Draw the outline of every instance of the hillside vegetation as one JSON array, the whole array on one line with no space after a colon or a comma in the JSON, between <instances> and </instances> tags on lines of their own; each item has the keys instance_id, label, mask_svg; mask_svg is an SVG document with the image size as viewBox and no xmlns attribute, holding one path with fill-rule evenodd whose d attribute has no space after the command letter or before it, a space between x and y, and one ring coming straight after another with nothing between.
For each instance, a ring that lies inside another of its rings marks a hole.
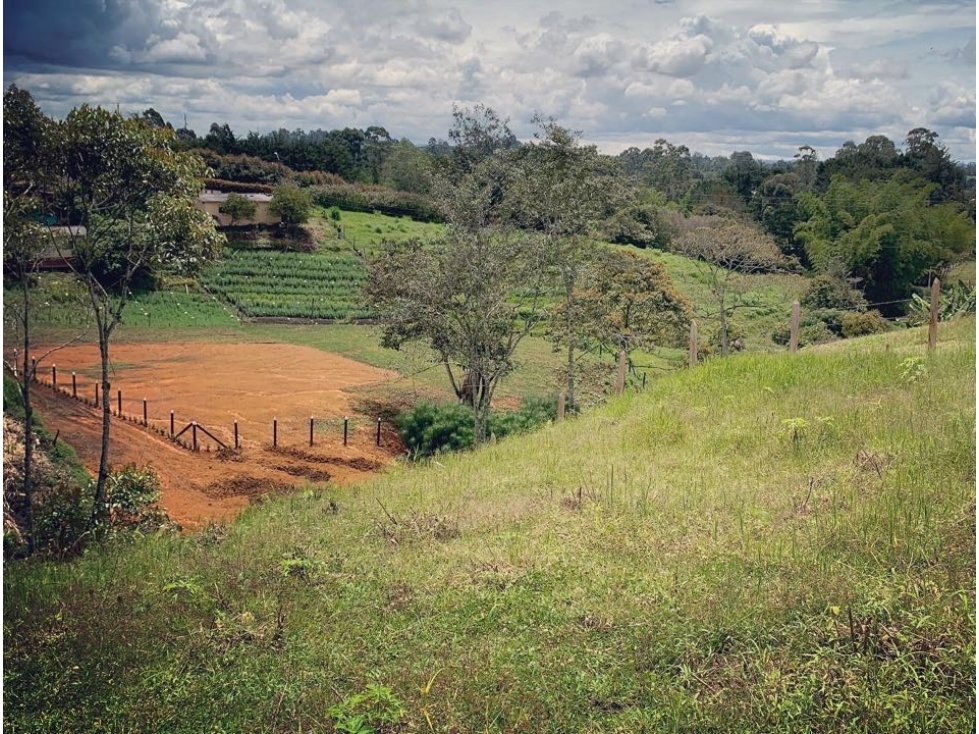
<instances>
[{"instance_id":1,"label":"hillside vegetation","mask_svg":"<svg viewBox=\"0 0 979 734\"><path fill-rule=\"evenodd\" d=\"M13 731L322 732L336 731L759 732L961 732L975 729L975 320L943 325L938 349L927 355L921 329L871 337L789 355L741 355L659 379L646 393L625 395L582 417L475 453L443 457L426 467L396 470L364 487L316 489L254 507L235 523L192 537L153 537L61 564L30 560L4 570L5 722Z\"/></svg>"}]
</instances>

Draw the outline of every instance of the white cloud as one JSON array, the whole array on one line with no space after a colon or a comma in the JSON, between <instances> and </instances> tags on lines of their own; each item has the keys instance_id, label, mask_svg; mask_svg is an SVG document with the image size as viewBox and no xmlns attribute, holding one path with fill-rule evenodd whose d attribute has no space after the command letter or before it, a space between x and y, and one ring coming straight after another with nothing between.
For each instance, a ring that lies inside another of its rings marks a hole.
<instances>
[{"instance_id":1,"label":"white cloud","mask_svg":"<svg viewBox=\"0 0 979 734\"><path fill-rule=\"evenodd\" d=\"M594 139L648 141L664 136L690 147L728 145L741 134L744 142L730 148L746 149L826 139L828 147L879 132L900 138L919 124L935 128L957 157L974 159L975 97L975 5L825 1L774 4L768 0L690 0L688 4L569 0L559 13L535 0L516 5L430 0L133 0L122 3L65 3L60 0L35 0L6 9L4 80L31 90L47 112L60 115L82 101L139 110L152 106L178 124L187 113L191 126L204 132L212 121L229 122L234 130L384 125L393 135L422 141L446 134L454 101L487 103L510 120L517 135L530 135L529 118L538 110Z\"/></svg>"}]
</instances>

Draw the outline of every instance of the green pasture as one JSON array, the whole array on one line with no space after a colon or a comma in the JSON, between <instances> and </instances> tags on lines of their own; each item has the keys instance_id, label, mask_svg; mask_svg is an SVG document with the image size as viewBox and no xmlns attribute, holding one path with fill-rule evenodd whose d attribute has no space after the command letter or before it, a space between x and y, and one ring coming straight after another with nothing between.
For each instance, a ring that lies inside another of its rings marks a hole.
<instances>
[{"instance_id":1,"label":"green pasture","mask_svg":"<svg viewBox=\"0 0 979 734\"><path fill-rule=\"evenodd\" d=\"M938 349L926 351L924 329L906 330L788 354L745 354L678 372L571 420L467 454L442 456L421 467L400 466L357 488L318 486L252 507L240 519L193 536L159 536L94 551L69 563L40 561L8 565L4 573L4 725L17 732L290 732L379 731L431 732L961 732L976 730L975 563L975 319L942 324Z\"/></svg>"}]
</instances>

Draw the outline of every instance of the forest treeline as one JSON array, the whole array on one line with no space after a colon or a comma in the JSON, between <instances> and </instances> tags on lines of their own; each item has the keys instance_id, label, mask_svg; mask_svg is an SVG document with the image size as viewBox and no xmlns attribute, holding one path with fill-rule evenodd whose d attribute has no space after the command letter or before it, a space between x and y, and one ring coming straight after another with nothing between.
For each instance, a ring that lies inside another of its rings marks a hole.
<instances>
[{"instance_id":1,"label":"forest treeline","mask_svg":"<svg viewBox=\"0 0 979 734\"><path fill-rule=\"evenodd\" d=\"M614 243L669 249L674 238L689 226L678 222L678 217L713 216L744 222L773 239L784 254L795 258L805 268L846 272L871 303L906 299L921 279L975 250L975 163L956 162L933 130L915 127L900 143L878 134L861 142L847 141L829 158L821 159L814 147L802 146L791 160L762 160L746 150L712 158L661 138L645 148L632 147L615 156L598 154L605 175L632 192L602 218L601 236ZM215 185L266 191L287 180L312 189L314 200L321 205L410 216L427 222L443 216L432 197L432 174L451 165L460 148L458 140L434 138L422 145L394 137L383 127L278 131L236 135L227 123L214 122L203 137L186 128L175 130L181 145L200 153L213 171ZM518 149L522 145L501 119L496 144ZM170 126L154 109L139 116L153 125ZM457 120L464 119L463 110L456 110Z\"/></svg>"}]
</instances>

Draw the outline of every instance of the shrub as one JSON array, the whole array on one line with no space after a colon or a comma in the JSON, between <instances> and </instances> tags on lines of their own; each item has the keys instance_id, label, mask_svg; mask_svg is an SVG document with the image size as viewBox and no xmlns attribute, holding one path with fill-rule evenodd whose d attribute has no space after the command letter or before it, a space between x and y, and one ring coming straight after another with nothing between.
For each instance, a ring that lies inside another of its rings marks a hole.
<instances>
[{"instance_id":1,"label":"shrub","mask_svg":"<svg viewBox=\"0 0 979 734\"><path fill-rule=\"evenodd\" d=\"M813 316L800 324L799 341L799 346L825 343L835 341L837 337L824 322ZM772 342L784 346L789 344L791 335L790 325L786 324L774 330L772 334Z\"/></svg>"},{"instance_id":2,"label":"shrub","mask_svg":"<svg viewBox=\"0 0 979 734\"><path fill-rule=\"evenodd\" d=\"M468 449L472 447L474 438L474 417L471 407L459 403L439 404L424 402L416 405L395 417L394 424L413 457L431 456L437 452ZM499 439L509 435L528 431L557 418L557 396L537 396L526 399L518 410L495 412L490 417L488 432ZM570 413L576 410L575 406L568 405L565 410Z\"/></svg>"},{"instance_id":3,"label":"shrub","mask_svg":"<svg viewBox=\"0 0 979 734\"><path fill-rule=\"evenodd\" d=\"M328 209L334 207L345 210L371 213L376 212L398 217L407 216L414 220L422 222L444 222L444 216L430 198L417 194L413 194L382 187L345 183L334 183L310 187L310 191L316 204Z\"/></svg>"},{"instance_id":4,"label":"shrub","mask_svg":"<svg viewBox=\"0 0 979 734\"><path fill-rule=\"evenodd\" d=\"M436 404L424 402L398 415L394 422L399 434L413 456L431 456L437 451L466 449L473 445L474 420L471 409L461 404Z\"/></svg>"},{"instance_id":5,"label":"shrub","mask_svg":"<svg viewBox=\"0 0 979 734\"><path fill-rule=\"evenodd\" d=\"M849 338L884 332L889 329L889 324L878 311L873 310L865 312L846 313L842 319L842 334L845 338Z\"/></svg>"},{"instance_id":6,"label":"shrub","mask_svg":"<svg viewBox=\"0 0 979 734\"><path fill-rule=\"evenodd\" d=\"M865 307L866 301L860 291L854 288L842 272L833 271L819 274L810 281L807 291L800 301L801 306L806 309L819 309L848 310Z\"/></svg>"}]
</instances>

